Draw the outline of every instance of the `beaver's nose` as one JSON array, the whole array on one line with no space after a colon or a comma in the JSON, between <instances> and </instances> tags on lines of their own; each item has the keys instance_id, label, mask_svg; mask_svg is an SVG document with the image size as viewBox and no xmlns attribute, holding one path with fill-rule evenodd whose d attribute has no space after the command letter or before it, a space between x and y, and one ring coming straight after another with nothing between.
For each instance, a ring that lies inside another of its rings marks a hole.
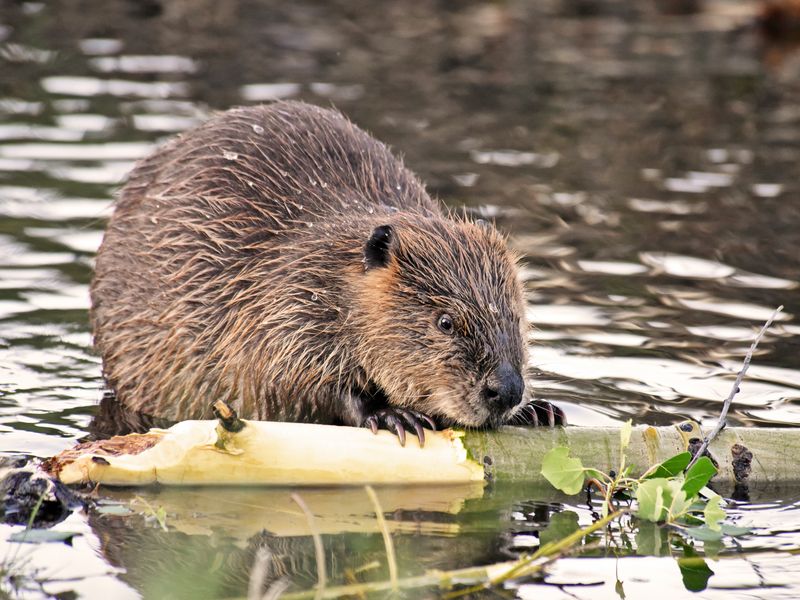
<instances>
[{"instance_id":1,"label":"beaver's nose","mask_svg":"<svg viewBox=\"0 0 800 600\"><path fill-rule=\"evenodd\" d=\"M497 407L503 410L509 410L521 402L524 389L524 381L519 371L507 362L502 362L489 376L486 381L483 391L483 396L488 403Z\"/></svg>"}]
</instances>

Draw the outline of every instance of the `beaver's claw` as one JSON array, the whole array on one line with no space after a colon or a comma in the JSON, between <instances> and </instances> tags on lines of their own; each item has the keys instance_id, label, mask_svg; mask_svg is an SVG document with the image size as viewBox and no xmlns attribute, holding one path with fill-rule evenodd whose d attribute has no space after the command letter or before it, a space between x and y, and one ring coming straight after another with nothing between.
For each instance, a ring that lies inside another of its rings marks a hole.
<instances>
[{"instance_id":1,"label":"beaver's claw","mask_svg":"<svg viewBox=\"0 0 800 600\"><path fill-rule=\"evenodd\" d=\"M562 410L549 402L541 400L532 400L523 407L518 416L521 425L526 426L547 426L551 427L558 426L565 426L567 423L566 416Z\"/></svg>"},{"instance_id":2,"label":"beaver's claw","mask_svg":"<svg viewBox=\"0 0 800 600\"><path fill-rule=\"evenodd\" d=\"M404 423L415 431L418 438L420 447L424 447L425 437L424 426L436 431L436 426L433 420L426 415L414 410L395 407L377 409L363 420L362 426L370 428L375 435L382 428L392 431L396 434L402 447L405 445L406 435Z\"/></svg>"}]
</instances>

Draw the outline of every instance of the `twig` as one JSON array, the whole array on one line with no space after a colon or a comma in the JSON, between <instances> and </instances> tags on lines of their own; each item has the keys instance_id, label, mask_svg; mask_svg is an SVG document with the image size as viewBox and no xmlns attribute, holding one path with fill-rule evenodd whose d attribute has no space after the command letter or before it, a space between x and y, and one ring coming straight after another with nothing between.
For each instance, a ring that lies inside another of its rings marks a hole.
<instances>
[{"instance_id":1,"label":"twig","mask_svg":"<svg viewBox=\"0 0 800 600\"><path fill-rule=\"evenodd\" d=\"M261 600L278 600L288 588L290 583L287 578L284 577L277 580L271 584L262 597Z\"/></svg>"},{"instance_id":2,"label":"twig","mask_svg":"<svg viewBox=\"0 0 800 600\"><path fill-rule=\"evenodd\" d=\"M559 540L545 544L532 554L520 557L509 569L503 569L490 576L482 583L444 594L443 599L450 600L480 592L499 585L506 581L540 572L549 564L564 556L569 552L577 550L576 545L588 535L607 526L611 521L617 518L626 511L622 510L610 514L596 521L588 527L578 530Z\"/></svg>"},{"instance_id":3,"label":"twig","mask_svg":"<svg viewBox=\"0 0 800 600\"><path fill-rule=\"evenodd\" d=\"M318 585L314 597L315 600L319 600L323 597L327 583L326 564L324 550L321 537L316 527L314 517L306 504L298 494L293 493L290 498L299 506L306 516L314 543L318 575Z\"/></svg>"},{"instance_id":4,"label":"twig","mask_svg":"<svg viewBox=\"0 0 800 600\"><path fill-rule=\"evenodd\" d=\"M398 580L400 587L405 590L409 590L430 587L442 589L448 589L453 586L453 581L466 582L483 581L489 576L486 565L451 571L430 570L423 574ZM391 588L391 583L387 581L375 581L360 584L330 587L325 590L324 598L338 598L360 594L374 594L380 592L388 592ZM313 595L309 592L297 592L285 594L281 600L309 600Z\"/></svg>"},{"instance_id":5,"label":"twig","mask_svg":"<svg viewBox=\"0 0 800 600\"><path fill-rule=\"evenodd\" d=\"M409 590L430 587L446 590L452 589L454 585L480 584L473 590L468 589L464 591L483 591L494 585L513 577L528 576L540 571L547 563L562 556L586 536L606 526L610 522L620 516L621 512L617 512L606 517L581 530L573 533L561 540L547 544L532 555L523 557L517 560L458 569L450 571L429 570L425 574L398 579L397 583L402 590ZM392 589L392 583L388 581L374 581L360 584L328 587L324 592L323 597L332 599L361 594L372 594ZM315 596L315 591L303 591L285 594L281 600L308 600Z\"/></svg>"},{"instance_id":6,"label":"twig","mask_svg":"<svg viewBox=\"0 0 800 600\"><path fill-rule=\"evenodd\" d=\"M358 575L362 572L380 567L380 563L377 561L371 561L371 562L355 569L345 569L344 574L348 585L355 585L359 584ZM366 594L363 590L353 595L358 597L361 600L366 600Z\"/></svg>"},{"instance_id":7,"label":"twig","mask_svg":"<svg viewBox=\"0 0 800 600\"><path fill-rule=\"evenodd\" d=\"M268 562L270 558L270 552L265 548L260 548L256 553L248 580L248 585L247 600L260 600L262 588L266 579Z\"/></svg>"},{"instance_id":8,"label":"twig","mask_svg":"<svg viewBox=\"0 0 800 600\"><path fill-rule=\"evenodd\" d=\"M781 304L772 314L759 331L752 343L744 359L742 367L737 376L730 393L723 404L718 422L712 431L705 438L702 444L684 471L688 471L705 453L709 445L718 435L726 425L726 418L731 404L734 397L739 391L742 380L748 369L754 352L766 331L770 326L779 313L784 309Z\"/></svg>"},{"instance_id":9,"label":"twig","mask_svg":"<svg viewBox=\"0 0 800 600\"><path fill-rule=\"evenodd\" d=\"M248 583L248 591L247 600L276 600L288 589L290 582L286 576L282 577L272 582L268 589L262 593L262 589L270 571L269 564L273 555L268 548L262 547L256 552Z\"/></svg>"},{"instance_id":10,"label":"twig","mask_svg":"<svg viewBox=\"0 0 800 600\"><path fill-rule=\"evenodd\" d=\"M382 534L386 550L389 574L392 590L396 592L399 590L398 583L398 573L395 553L392 539L385 520L382 509L377 496L371 485L366 485L365 490L373 504L375 511L377 522Z\"/></svg>"}]
</instances>

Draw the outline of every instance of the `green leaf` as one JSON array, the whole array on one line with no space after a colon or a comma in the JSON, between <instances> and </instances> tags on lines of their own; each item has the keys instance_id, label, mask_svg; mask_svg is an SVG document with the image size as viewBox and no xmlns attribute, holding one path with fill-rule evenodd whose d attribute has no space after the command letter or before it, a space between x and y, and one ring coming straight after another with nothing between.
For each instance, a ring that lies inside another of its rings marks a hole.
<instances>
[{"instance_id":1,"label":"green leaf","mask_svg":"<svg viewBox=\"0 0 800 600\"><path fill-rule=\"evenodd\" d=\"M669 480L662 478L645 480L639 484L636 491L636 497L638 504L636 515L645 520L656 522L664 520L665 516L665 494L668 488Z\"/></svg>"},{"instance_id":2,"label":"green leaf","mask_svg":"<svg viewBox=\"0 0 800 600\"><path fill-rule=\"evenodd\" d=\"M540 534L540 547L551 542L555 542L560 540L581 529L578 522L578 514L570 510L566 510L559 513L556 513L551 516L550 521L546 529L542 530Z\"/></svg>"},{"instance_id":3,"label":"green leaf","mask_svg":"<svg viewBox=\"0 0 800 600\"><path fill-rule=\"evenodd\" d=\"M665 556L669 551L666 542L666 536L662 535L665 533L659 526L652 522L643 521L639 523L638 531L636 533L635 538L637 549L637 554L641 556L651 555L654 556Z\"/></svg>"},{"instance_id":4,"label":"green leaf","mask_svg":"<svg viewBox=\"0 0 800 600\"><path fill-rule=\"evenodd\" d=\"M568 455L570 450L566 447L555 447L546 453L543 458L541 473L553 486L567 494L572 495L577 494L583 488L584 478L584 469L579 458L570 458Z\"/></svg>"},{"instance_id":5,"label":"green leaf","mask_svg":"<svg viewBox=\"0 0 800 600\"><path fill-rule=\"evenodd\" d=\"M624 455L625 451L629 446L632 430L632 422L630 419L624 423L620 429L620 444L621 454Z\"/></svg>"},{"instance_id":6,"label":"green leaf","mask_svg":"<svg viewBox=\"0 0 800 600\"><path fill-rule=\"evenodd\" d=\"M46 529L27 529L13 533L8 539L12 542L29 543L48 543L59 542L70 543L72 538L80 534L80 532L75 532Z\"/></svg>"},{"instance_id":7,"label":"green leaf","mask_svg":"<svg viewBox=\"0 0 800 600\"><path fill-rule=\"evenodd\" d=\"M155 513L155 517L159 525L164 532L169 531L166 523L167 518L167 514L165 509L163 506L159 506L159 507Z\"/></svg>"},{"instance_id":8,"label":"green leaf","mask_svg":"<svg viewBox=\"0 0 800 600\"><path fill-rule=\"evenodd\" d=\"M615 587L615 591L618 596L621 600L626 600L626 596L624 591L623 582L619 580L616 580Z\"/></svg>"},{"instance_id":9,"label":"green leaf","mask_svg":"<svg viewBox=\"0 0 800 600\"><path fill-rule=\"evenodd\" d=\"M715 531L706 526L688 528L684 530L690 536L700 541L717 541L722 539L723 535L721 531Z\"/></svg>"},{"instance_id":10,"label":"green leaf","mask_svg":"<svg viewBox=\"0 0 800 600\"><path fill-rule=\"evenodd\" d=\"M706 589L709 579L714 573L708 566L703 558L696 556L685 558L679 558L677 562L683 578L684 587L691 592L698 592Z\"/></svg>"},{"instance_id":11,"label":"green leaf","mask_svg":"<svg viewBox=\"0 0 800 600\"><path fill-rule=\"evenodd\" d=\"M688 465L691 460L691 454L688 452L683 452L668 459L655 467L653 471L645 477L645 479L674 477L683 471Z\"/></svg>"},{"instance_id":12,"label":"green leaf","mask_svg":"<svg viewBox=\"0 0 800 600\"><path fill-rule=\"evenodd\" d=\"M703 552L705 557L711 559L716 559L719 555L725 548L725 546L722 540L707 540L703 542Z\"/></svg>"},{"instance_id":13,"label":"green leaf","mask_svg":"<svg viewBox=\"0 0 800 600\"><path fill-rule=\"evenodd\" d=\"M679 480L668 480L668 484L665 493L664 501L667 514L665 519L669 522L673 522L679 519L687 513L692 505L692 501L687 496L682 487L682 482Z\"/></svg>"},{"instance_id":14,"label":"green leaf","mask_svg":"<svg viewBox=\"0 0 800 600\"><path fill-rule=\"evenodd\" d=\"M708 498L708 501L704 509L703 514L706 526L715 531L721 531L721 523L727 515L721 505L721 497L716 494Z\"/></svg>"},{"instance_id":15,"label":"green leaf","mask_svg":"<svg viewBox=\"0 0 800 600\"><path fill-rule=\"evenodd\" d=\"M748 527L736 526L722 523L720 527L722 533L729 536L735 537L744 535L748 534L752 532L752 528Z\"/></svg>"},{"instance_id":16,"label":"green leaf","mask_svg":"<svg viewBox=\"0 0 800 600\"><path fill-rule=\"evenodd\" d=\"M640 482L637 488L636 497L638 502L637 515L643 519L655 522L665 521L671 523L685 516L692 506L692 499L688 498L682 487L682 482L681 478L675 479L656 478Z\"/></svg>"},{"instance_id":17,"label":"green leaf","mask_svg":"<svg viewBox=\"0 0 800 600\"><path fill-rule=\"evenodd\" d=\"M683 487L684 492L688 498L693 498L709 481L718 471L708 457L703 456L686 472Z\"/></svg>"},{"instance_id":18,"label":"green leaf","mask_svg":"<svg viewBox=\"0 0 800 600\"><path fill-rule=\"evenodd\" d=\"M632 427L632 422L630 419L624 423L620 429L620 449L619 468L618 477L624 477L624 473L626 469L626 450L630 442Z\"/></svg>"}]
</instances>

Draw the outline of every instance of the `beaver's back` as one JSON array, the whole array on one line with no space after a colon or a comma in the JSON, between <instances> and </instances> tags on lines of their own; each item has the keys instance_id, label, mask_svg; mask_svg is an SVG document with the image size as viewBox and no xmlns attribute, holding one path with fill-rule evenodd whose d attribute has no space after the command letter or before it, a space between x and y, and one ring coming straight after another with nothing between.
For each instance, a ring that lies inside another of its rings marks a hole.
<instances>
[{"instance_id":1,"label":"beaver's back","mask_svg":"<svg viewBox=\"0 0 800 600\"><path fill-rule=\"evenodd\" d=\"M384 212L389 207L427 214L439 212L417 178L379 142L353 125L339 113L296 102L282 102L269 105L241 108L221 113L199 127L173 139L136 166L121 192L97 258L92 288L92 322L95 344L104 359L104 374L119 398L128 406L176 418L199 417L207 404L202 393L214 394L226 388L225 375L214 354L221 342L213 332L235 332L237 326L237 295L243 296L253 284L245 274L256 259L265 269L271 260L281 260L281 247L301 233L337 220L368 220L374 212ZM189 390L196 398L185 397L166 411L162 404L166 387ZM281 276L275 275L274 286L281 288Z\"/></svg>"},{"instance_id":2,"label":"beaver's back","mask_svg":"<svg viewBox=\"0 0 800 600\"><path fill-rule=\"evenodd\" d=\"M273 104L239 108L221 113L197 128L174 138L158 151L137 165L121 192L116 208L117 214L143 209L142 204L157 210L165 208L158 200L165 200L174 207L180 204L198 211L209 210L216 216L250 214L271 230L289 229L340 213L354 214L370 210L369 202L404 209L439 210L420 182L383 144L356 127L340 113L297 102L281 102Z\"/></svg>"}]
</instances>

